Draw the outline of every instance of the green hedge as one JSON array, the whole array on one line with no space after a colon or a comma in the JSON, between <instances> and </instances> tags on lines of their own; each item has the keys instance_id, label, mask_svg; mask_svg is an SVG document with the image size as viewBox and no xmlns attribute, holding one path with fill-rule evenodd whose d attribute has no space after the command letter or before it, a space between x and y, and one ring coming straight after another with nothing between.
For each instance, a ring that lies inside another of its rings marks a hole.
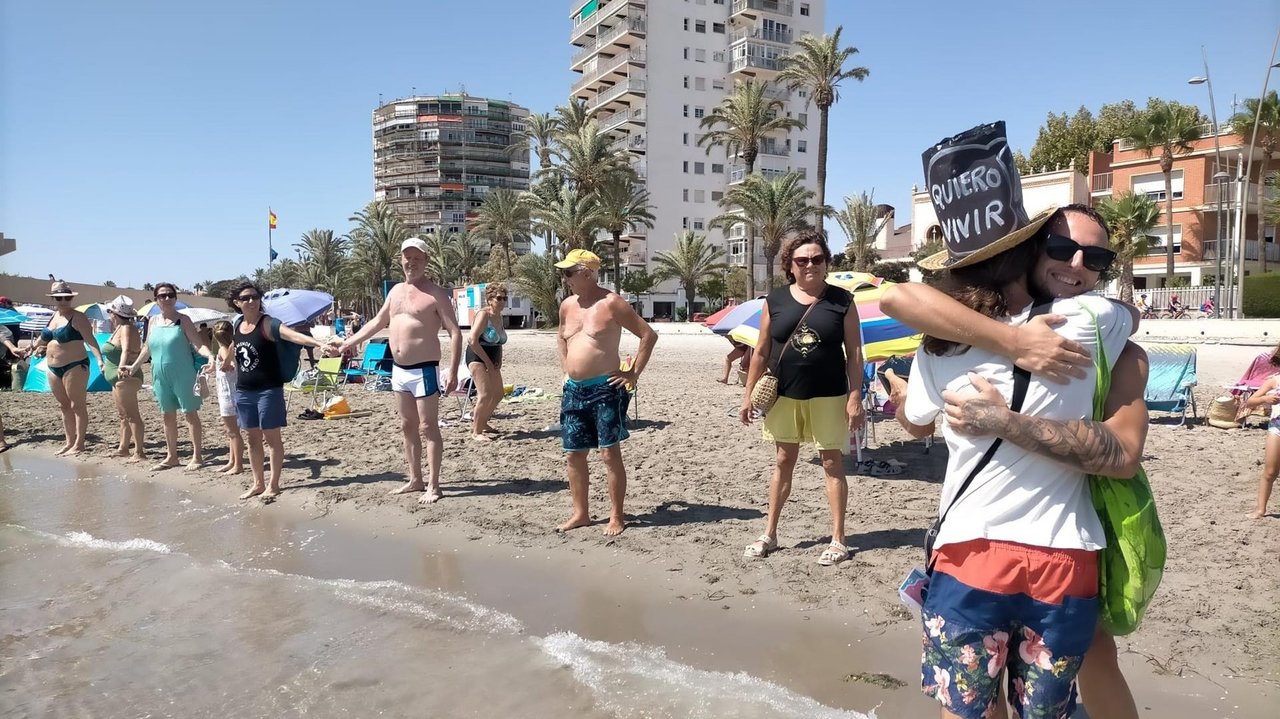
<instances>
[{"instance_id":1,"label":"green hedge","mask_svg":"<svg viewBox=\"0 0 1280 719\"><path fill-rule=\"evenodd\" d=\"M1242 308L1246 318L1280 318L1280 272L1270 272L1260 275L1248 276L1244 278Z\"/></svg>"}]
</instances>

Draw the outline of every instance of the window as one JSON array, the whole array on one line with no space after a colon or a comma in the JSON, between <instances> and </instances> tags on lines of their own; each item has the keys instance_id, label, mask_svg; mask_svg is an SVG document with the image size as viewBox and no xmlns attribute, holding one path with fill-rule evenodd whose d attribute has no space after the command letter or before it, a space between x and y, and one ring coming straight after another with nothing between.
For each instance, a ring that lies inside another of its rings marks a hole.
<instances>
[{"instance_id":1,"label":"window","mask_svg":"<svg viewBox=\"0 0 1280 719\"><path fill-rule=\"evenodd\" d=\"M685 202L689 202L690 198L690 190L686 188L682 190L682 200Z\"/></svg>"},{"instance_id":2,"label":"window","mask_svg":"<svg viewBox=\"0 0 1280 719\"><path fill-rule=\"evenodd\" d=\"M692 230L705 230L705 222L703 218L694 218Z\"/></svg>"},{"instance_id":3,"label":"window","mask_svg":"<svg viewBox=\"0 0 1280 719\"><path fill-rule=\"evenodd\" d=\"M1132 193L1137 194L1144 194L1158 202L1162 202L1166 200L1164 177L1162 173L1152 173L1144 175L1134 176L1132 180ZM1184 183L1182 170L1176 170L1172 173L1171 182L1174 200L1179 200L1183 198Z\"/></svg>"},{"instance_id":4,"label":"window","mask_svg":"<svg viewBox=\"0 0 1280 719\"><path fill-rule=\"evenodd\" d=\"M1163 224L1158 227L1151 230L1147 233L1148 238L1151 242L1146 255L1160 255L1162 256L1166 254L1166 241L1168 230L1168 226ZM1182 229L1180 223L1173 225L1173 251L1175 255L1179 253L1181 249Z\"/></svg>"},{"instance_id":5,"label":"window","mask_svg":"<svg viewBox=\"0 0 1280 719\"><path fill-rule=\"evenodd\" d=\"M690 27L690 19L686 17L683 20L683 31L689 31Z\"/></svg>"},{"instance_id":6,"label":"window","mask_svg":"<svg viewBox=\"0 0 1280 719\"><path fill-rule=\"evenodd\" d=\"M694 118L700 119L704 117L705 113L705 108L697 105L694 109Z\"/></svg>"},{"instance_id":7,"label":"window","mask_svg":"<svg viewBox=\"0 0 1280 719\"><path fill-rule=\"evenodd\" d=\"M686 103L682 108L682 113L685 118L689 117L689 107Z\"/></svg>"},{"instance_id":8,"label":"window","mask_svg":"<svg viewBox=\"0 0 1280 719\"><path fill-rule=\"evenodd\" d=\"M695 32L705 34L707 31L706 22L703 20L695 20Z\"/></svg>"},{"instance_id":9,"label":"window","mask_svg":"<svg viewBox=\"0 0 1280 719\"><path fill-rule=\"evenodd\" d=\"M682 133L682 144L688 147L689 143L689 133Z\"/></svg>"},{"instance_id":10,"label":"window","mask_svg":"<svg viewBox=\"0 0 1280 719\"><path fill-rule=\"evenodd\" d=\"M714 51L712 57L713 62L725 62L726 56L723 51Z\"/></svg>"},{"instance_id":11,"label":"window","mask_svg":"<svg viewBox=\"0 0 1280 719\"><path fill-rule=\"evenodd\" d=\"M694 174L700 175L705 174L705 163L700 161L694 162Z\"/></svg>"},{"instance_id":12,"label":"window","mask_svg":"<svg viewBox=\"0 0 1280 719\"><path fill-rule=\"evenodd\" d=\"M683 76L683 85L684 89L689 89L690 85L690 76Z\"/></svg>"},{"instance_id":13,"label":"window","mask_svg":"<svg viewBox=\"0 0 1280 719\"><path fill-rule=\"evenodd\" d=\"M807 3L800 3L800 16L810 16L810 5Z\"/></svg>"},{"instance_id":14,"label":"window","mask_svg":"<svg viewBox=\"0 0 1280 719\"><path fill-rule=\"evenodd\" d=\"M687 174L689 171L689 162L687 161L683 161L682 164L682 169L683 173Z\"/></svg>"},{"instance_id":15,"label":"window","mask_svg":"<svg viewBox=\"0 0 1280 719\"><path fill-rule=\"evenodd\" d=\"M706 58L706 51L703 49L695 49L695 61L700 62L705 62Z\"/></svg>"},{"instance_id":16,"label":"window","mask_svg":"<svg viewBox=\"0 0 1280 719\"><path fill-rule=\"evenodd\" d=\"M687 216L682 218L682 228L684 229L688 229L689 227L689 219Z\"/></svg>"},{"instance_id":17,"label":"window","mask_svg":"<svg viewBox=\"0 0 1280 719\"><path fill-rule=\"evenodd\" d=\"M711 172L714 174L724 174L724 165L720 163L712 163L711 168Z\"/></svg>"},{"instance_id":18,"label":"window","mask_svg":"<svg viewBox=\"0 0 1280 719\"><path fill-rule=\"evenodd\" d=\"M798 153L803 153L807 152L807 140L797 140L796 148Z\"/></svg>"},{"instance_id":19,"label":"window","mask_svg":"<svg viewBox=\"0 0 1280 719\"><path fill-rule=\"evenodd\" d=\"M798 118L799 122L807 127L808 117L807 113L799 113Z\"/></svg>"},{"instance_id":20,"label":"window","mask_svg":"<svg viewBox=\"0 0 1280 719\"><path fill-rule=\"evenodd\" d=\"M726 34L726 25L723 23L713 23L712 28L713 33L722 34Z\"/></svg>"},{"instance_id":21,"label":"window","mask_svg":"<svg viewBox=\"0 0 1280 719\"><path fill-rule=\"evenodd\" d=\"M689 60L690 58L690 48L686 47L684 48L683 49L683 59L685 60Z\"/></svg>"},{"instance_id":22,"label":"window","mask_svg":"<svg viewBox=\"0 0 1280 719\"><path fill-rule=\"evenodd\" d=\"M706 80L702 77L695 77L694 89L698 91L705 91L705 84Z\"/></svg>"},{"instance_id":23,"label":"window","mask_svg":"<svg viewBox=\"0 0 1280 719\"><path fill-rule=\"evenodd\" d=\"M725 0L713 0L713 4L719 5L723 5L725 4Z\"/></svg>"},{"instance_id":24,"label":"window","mask_svg":"<svg viewBox=\"0 0 1280 719\"><path fill-rule=\"evenodd\" d=\"M712 78L712 88L716 90L724 90L726 87L725 80L718 78Z\"/></svg>"},{"instance_id":25,"label":"window","mask_svg":"<svg viewBox=\"0 0 1280 719\"><path fill-rule=\"evenodd\" d=\"M714 202L718 202L722 200L724 195L723 191L711 191L711 200Z\"/></svg>"},{"instance_id":26,"label":"window","mask_svg":"<svg viewBox=\"0 0 1280 719\"><path fill-rule=\"evenodd\" d=\"M699 203L705 202L705 191L700 189L693 191L693 201Z\"/></svg>"}]
</instances>

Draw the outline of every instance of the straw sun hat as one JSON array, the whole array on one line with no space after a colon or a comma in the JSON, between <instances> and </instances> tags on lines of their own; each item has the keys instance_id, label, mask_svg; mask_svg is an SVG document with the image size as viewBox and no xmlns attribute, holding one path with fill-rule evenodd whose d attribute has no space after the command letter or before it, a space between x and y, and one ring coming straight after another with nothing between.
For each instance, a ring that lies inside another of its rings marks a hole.
<instances>
[{"instance_id":1,"label":"straw sun hat","mask_svg":"<svg viewBox=\"0 0 1280 719\"><path fill-rule=\"evenodd\" d=\"M1056 211L1056 207L1048 207L1031 219L1024 209L1020 178L1009 147L1003 120L976 127L944 140L929 148L922 155L926 186L945 239L946 249L917 262L921 269L933 271L954 269L972 265L995 256L1035 236Z\"/></svg>"},{"instance_id":2,"label":"straw sun hat","mask_svg":"<svg viewBox=\"0 0 1280 719\"><path fill-rule=\"evenodd\" d=\"M52 283L51 289L47 296L52 297L68 296L73 297L79 294L75 292L67 282L63 281L56 281Z\"/></svg>"},{"instance_id":3,"label":"straw sun hat","mask_svg":"<svg viewBox=\"0 0 1280 719\"><path fill-rule=\"evenodd\" d=\"M136 317L136 311L132 300L126 296L120 295L113 299L107 306L107 311L122 318L132 318Z\"/></svg>"}]
</instances>

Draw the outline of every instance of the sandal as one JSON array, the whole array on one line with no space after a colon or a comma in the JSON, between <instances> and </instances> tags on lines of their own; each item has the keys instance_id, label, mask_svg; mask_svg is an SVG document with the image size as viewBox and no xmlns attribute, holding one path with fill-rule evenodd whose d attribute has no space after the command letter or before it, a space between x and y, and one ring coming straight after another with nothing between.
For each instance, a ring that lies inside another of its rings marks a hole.
<instances>
[{"instance_id":1,"label":"sandal","mask_svg":"<svg viewBox=\"0 0 1280 719\"><path fill-rule=\"evenodd\" d=\"M879 461L867 459L858 464L858 473L871 476L892 476L900 474L905 470L906 465L895 461Z\"/></svg>"},{"instance_id":2,"label":"sandal","mask_svg":"<svg viewBox=\"0 0 1280 719\"><path fill-rule=\"evenodd\" d=\"M821 566L831 566L850 559L850 552L846 546L833 540L828 547L824 549L817 562Z\"/></svg>"},{"instance_id":3,"label":"sandal","mask_svg":"<svg viewBox=\"0 0 1280 719\"><path fill-rule=\"evenodd\" d=\"M779 545L776 539L770 537L766 534L762 534L756 541L746 547L743 554L744 558L758 559L767 557L771 553L777 550Z\"/></svg>"}]
</instances>

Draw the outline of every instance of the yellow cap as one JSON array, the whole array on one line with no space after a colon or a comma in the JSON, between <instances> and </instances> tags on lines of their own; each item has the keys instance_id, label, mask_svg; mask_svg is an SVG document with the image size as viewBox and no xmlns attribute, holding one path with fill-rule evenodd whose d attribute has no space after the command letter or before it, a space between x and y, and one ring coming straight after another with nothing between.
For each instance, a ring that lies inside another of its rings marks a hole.
<instances>
[{"instance_id":1,"label":"yellow cap","mask_svg":"<svg viewBox=\"0 0 1280 719\"><path fill-rule=\"evenodd\" d=\"M601 263L601 259L595 254L589 251L580 249L575 249L570 251L562 261L555 263L556 267L566 269L581 265L594 270L599 270Z\"/></svg>"}]
</instances>

